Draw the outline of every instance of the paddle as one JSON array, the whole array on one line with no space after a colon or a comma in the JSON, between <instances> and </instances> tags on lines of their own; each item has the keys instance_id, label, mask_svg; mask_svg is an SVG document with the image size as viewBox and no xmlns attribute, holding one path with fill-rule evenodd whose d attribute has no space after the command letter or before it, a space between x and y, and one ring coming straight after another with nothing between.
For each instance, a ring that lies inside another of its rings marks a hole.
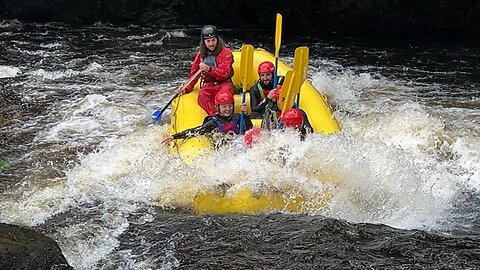
<instances>
[{"instance_id":1,"label":"paddle","mask_svg":"<svg viewBox=\"0 0 480 270\"><path fill-rule=\"evenodd\" d=\"M294 92L293 89L293 82L296 75L293 70L288 70L290 71L287 71L280 95L278 101L278 107L281 109L282 113L293 106L294 101L292 93Z\"/></svg>"},{"instance_id":2,"label":"paddle","mask_svg":"<svg viewBox=\"0 0 480 270\"><path fill-rule=\"evenodd\" d=\"M299 106L300 90L302 85L307 78L307 70L309 58L309 48L307 47L299 47L295 49L294 58L294 68L293 68L296 75L293 84L293 89L297 91L294 96L296 96L296 102L295 100L296 108L300 107Z\"/></svg>"},{"instance_id":3,"label":"paddle","mask_svg":"<svg viewBox=\"0 0 480 270\"><path fill-rule=\"evenodd\" d=\"M246 103L246 99L247 83L249 83L249 73L251 72L253 63L253 55L254 49L252 45L251 45L246 44L242 46L241 51L240 73L242 80L242 104ZM244 124L245 112L242 111L240 117L240 134L244 135Z\"/></svg>"},{"instance_id":4,"label":"paddle","mask_svg":"<svg viewBox=\"0 0 480 270\"><path fill-rule=\"evenodd\" d=\"M288 78L286 78L281 91L279 101L279 108L281 109L282 113L289 109L293 107L297 94L298 94L303 83L306 78L306 74L308 62L308 47L300 47L295 50L294 59L294 66L293 70L294 74L290 80L291 81L287 81Z\"/></svg>"},{"instance_id":5,"label":"paddle","mask_svg":"<svg viewBox=\"0 0 480 270\"><path fill-rule=\"evenodd\" d=\"M278 68L279 52L281 44L282 24L282 15L278 13L277 13L276 17L276 21L275 40L275 65L274 76L273 87L276 88L278 83Z\"/></svg>"},{"instance_id":6,"label":"paddle","mask_svg":"<svg viewBox=\"0 0 480 270\"><path fill-rule=\"evenodd\" d=\"M201 71L202 70L198 70L197 72L186 81L182 82L182 84L177 88L176 93L161 110L155 110L152 115L151 124L159 124L163 113L173 101L176 98L180 95L179 93L184 90L186 86L187 86L195 79L200 75Z\"/></svg>"}]
</instances>

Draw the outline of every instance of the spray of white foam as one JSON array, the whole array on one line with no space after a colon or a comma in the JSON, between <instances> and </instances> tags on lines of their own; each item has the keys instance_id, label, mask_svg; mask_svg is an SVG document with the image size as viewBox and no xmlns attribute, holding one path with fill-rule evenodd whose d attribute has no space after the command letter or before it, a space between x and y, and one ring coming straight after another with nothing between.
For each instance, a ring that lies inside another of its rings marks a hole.
<instances>
[{"instance_id":1,"label":"spray of white foam","mask_svg":"<svg viewBox=\"0 0 480 270\"><path fill-rule=\"evenodd\" d=\"M118 139L108 140L98 152L87 155L81 159L81 163L66 174L70 193L75 195L78 204L92 204L101 200L103 208L98 210L103 213L119 212L115 215L125 217L142 205L155 205L168 208L189 207L195 195L196 185L200 174L193 168L187 166L174 156L168 154L166 146L161 144L159 139L165 132L165 127L155 127ZM108 245L99 245L92 246L87 238L76 239L76 242L87 242L83 248L67 251L66 256L69 261L74 261L73 265L78 265L85 267L93 264L113 250L117 244L116 236L128 226L128 222L122 218L118 223L119 227L113 228L102 223L100 228L93 231L105 231L113 241ZM97 253L98 257L89 254L98 249L102 249L103 253ZM72 247L71 243L64 243L60 241L62 245ZM86 228L87 232L95 228ZM145 261L142 265L149 263ZM128 257L123 259L128 261Z\"/></svg>"},{"instance_id":2,"label":"spray of white foam","mask_svg":"<svg viewBox=\"0 0 480 270\"><path fill-rule=\"evenodd\" d=\"M114 210L115 206L110 205L107 201L105 208L109 212L104 212L100 217L92 218L79 223L60 228L55 237L59 243L68 262L77 269L91 269L95 268L98 262L108 256L119 244L118 238L128 227L128 222L125 215L120 211Z\"/></svg>"},{"instance_id":3,"label":"spray of white foam","mask_svg":"<svg viewBox=\"0 0 480 270\"><path fill-rule=\"evenodd\" d=\"M178 31L165 31L162 33L160 33L158 34L162 36L153 41L150 41L142 42L142 45L147 46L163 45L163 44L165 40L169 40L172 38L182 38L186 37L186 34L182 31L176 30ZM144 36L142 37L140 37L140 39L144 39L146 37Z\"/></svg>"},{"instance_id":4,"label":"spray of white foam","mask_svg":"<svg viewBox=\"0 0 480 270\"><path fill-rule=\"evenodd\" d=\"M80 76L85 75L93 75L98 76L100 71L102 71L103 67L102 65L95 62L91 62L82 70L76 70L68 68L61 70L62 69L50 71L43 68L26 72L34 78L44 80L49 80L54 81L59 80L63 80L67 78L71 78Z\"/></svg>"},{"instance_id":5,"label":"spray of white foam","mask_svg":"<svg viewBox=\"0 0 480 270\"><path fill-rule=\"evenodd\" d=\"M374 139L348 138L337 141L330 154L332 158L338 158L341 162L338 170L340 176L331 203L328 207L328 215L354 222L381 223L400 228L431 228L444 216L451 206L456 190L452 185L449 178L443 179L446 184L440 183L438 177L440 172L431 170L423 164L416 163L415 156L406 152L400 147L387 145L380 141Z\"/></svg>"},{"instance_id":6,"label":"spray of white foam","mask_svg":"<svg viewBox=\"0 0 480 270\"><path fill-rule=\"evenodd\" d=\"M22 26L22 24L19 20L15 19L13 20L4 20L0 21L0 28L5 28L16 27L18 28Z\"/></svg>"},{"instance_id":7,"label":"spray of white foam","mask_svg":"<svg viewBox=\"0 0 480 270\"><path fill-rule=\"evenodd\" d=\"M173 156L167 153L167 147L158 140L165 132L166 125L140 130L119 139L108 139L99 146L98 151L80 157L80 163L72 169L66 172L66 176L50 184L14 194L2 202L0 221L33 226L43 222L52 216L76 207L82 211L91 211L93 215L101 215L86 222L67 224L56 236L68 261L73 265L81 269L89 269L115 249L118 245L118 237L128 226L127 217L146 205L155 205L168 208L189 207L195 195L196 184L200 175L194 168L190 168Z\"/></svg>"},{"instance_id":8,"label":"spray of white foam","mask_svg":"<svg viewBox=\"0 0 480 270\"><path fill-rule=\"evenodd\" d=\"M79 72L71 69L67 69L62 71L58 70L52 71L47 71L43 69L39 69L32 72L31 73L33 76L48 80L58 80L71 77L76 76L80 73Z\"/></svg>"},{"instance_id":9,"label":"spray of white foam","mask_svg":"<svg viewBox=\"0 0 480 270\"><path fill-rule=\"evenodd\" d=\"M18 67L16 67L4 66L0 65L0 78L4 78L15 77L22 72L21 71Z\"/></svg>"},{"instance_id":10,"label":"spray of white foam","mask_svg":"<svg viewBox=\"0 0 480 270\"><path fill-rule=\"evenodd\" d=\"M300 141L297 135L288 132L280 133L275 132L262 137L262 141L250 149L242 150L240 146L218 154L211 159L203 158L197 166L201 167L207 177L201 179L202 187L228 186L227 192L235 192L244 187L248 187L259 193L268 190L280 191L288 196L301 195L307 201L303 211L312 214L322 214L355 222L383 223L402 228L416 228L431 227L448 209L455 190L451 185L437 183L440 172L433 172L416 163L414 156L398 147L392 147L378 140L352 137L346 133L342 133L326 136L319 134L312 134L304 141ZM331 202L326 207L319 207L318 201L327 194L332 194ZM445 182L450 184L448 177Z\"/></svg>"},{"instance_id":11,"label":"spray of white foam","mask_svg":"<svg viewBox=\"0 0 480 270\"><path fill-rule=\"evenodd\" d=\"M256 195L271 191L281 194L286 198L295 198L298 194L305 198L308 204L325 195L325 188L322 177L310 160L306 162L302 162L308 150L308 146L300 141L298 135L288 131L284 133L276 132L271 133L265 132L260 142L252 148L245 148L240 142L232 148L228 148L215 154L212 158L202 157L195 165L202 169L206 173L206 177L200 179L201 189L213 191L220 186L227 187L226 194L234 194L244 188L250 188ZM307 206L305 211L309 211Z\"/></svg>"},{"instance_id":12,"label":"spray of white foam","mask_svg":"<svg viewBox=\"0 0 480 270\"><path fill-rule=\"evenodd\" d=\"M159 34L157 33L155 34L146 34L141 36L135 35L133 35L126 37L126 39L131 40L136 40L149 39L157 36Z\"/></svg>"},{"instance_id":13,"label":"spray of white foam","mask_svg":"<svg viewBox=\"0 0 480 270\"><path fill-rule=\"evenodd\" d=\"M475 189L478 185L478 163L480 152L476 146L479 140L469 134L479 134L478 128L461 122L462 117L456 117L447 110L438 111L423 105L409 98L413 85L406 85L388 80L377 75L373 76L368 73L355 73L347 69L337 68L341 72L329 70L316 72L313 76L314 85L329 95L332 101L340 110L335 113L345 133L353 143L348 154L340 158L346 162L351 158L355 159L357 164L351 168L345 166L351 173L351 177L343 177L328 209L329 215L355 222L383 223L402 228L438 228L438 222L447 219L459 193L467 186ZM473 110L466 114L476 114ZM447 126L457 127L452 129Z\"/></svg>"},{"instance_id":14,"label":"spray of white foam","mask_svg":"<svg viewBox=\"0 0 480 270\"><path fill-rule=\"evenodd\" d=\"M56 49L61 48L65 45L62 43L58 42L55 42L51 43L41 43L40 46L41 48L50 49Z\"/></svg>"},{"instance_id":15,"label":"spray of white foam","mask_svg":"<svg viewBox=\"0 0 480 270\"><path fill-rule=\"evenodd\" d=\"M94 212L102 215L91 222L67 225L57 237L69 262L76 267L88 270L118 247L118 236L128 228L128 216L146 205L153 205L167 208L190 208L193 200L197 194L223 186L228 188L227 193L246 187L252 188L254 192L277 191L292 197L302 195L306 200L304 212L311 214L322 214L355 222L383 223L402 228L423 228L432 226L450 206L452 197L457 189L441 163L431 161L431 151L436 151L436 156L441 156L441 150L433 145L426 150L434 140L432 135L442 128L441 122L436 121L418 107L404 106L393 112L391 116L369 115L344 120L344 132L328 136L320 134L311 134L302 142L297 135L291 131L266 133L260 142L251 148L246 148L239 142L212 155L201 156L190 165L185 164L176 156L168 153L167 147L159 142L166 133L166 126L141 129L123 137L104 140L96 152L80 157L80 163L66 173L65 178L48 187L41 187L28 193L18 195L16 200L7 200L2 206L2 220L31 225L40 223L55 214L84 205L93 205ZM91 96L76 106L66 118L81 114L108 102L103 96ZM328 192L332 194L330 204L326 207L317 207L317 199L324 196ZM58 127L51 129L50 136L59 137L61 133ZM394 118L406 124L386 126ZM16 209L28 209L22 213ZM419 130L415 125L424 127Z\"/></svg>"},{"instance_id":16,"label":"spray of white foam","mask_svg":"<svg viewBox=\"0 0 480 270\"><path fill-rule=\"evenodd\" d=\"M79 194L83 194L82 199L86 201L112 199L118 199L151 203L157 200L158 196L173 186L180 189L188 181L177 183L178 178L183 175L179 166L169 166L171 157L166 151L166 147L160 144L158 137L154 136L153 132L158 133L154 128L142 136L128 136L118 141L108 141L101 152L91 154L84 157L81 164L66 175L72 190Z\"/></svg>"},{"instance_id":17,"label":"spray of white foam","mask_svg":"<svg viewBox=\"0 0 480 270\"><path fill-rule=\"evenodd\" d=\"M43 131L38 133L34 142L55 142L57 145L60 141L69 146L79 146L86 145L97 142L111 136L130 134L135 130L137 124L145 118L139 113L144 112L146 108L141 108L135 104L125 105L110 100L108 96L97 94L91 94L76 100L68 101L63 101L56 109L64 115L56 123L49 126Z\"/></svg>"},{"instance_id":18,"label":"spray of white foam","mask_svg":"<svg viewBox=\"0 0 480 270\"><path fill-rule=\"evenodd\" d=\"M74 202L70 196L68 187L64 185L64 179L52 179L49 181L43 181L45 182L44 186L37 186L33 188L19 190L19 191L8 194L2 199L2 203L0 206L0 221L5 223L18 224L32 226L42 223L49 218L54 215L62 212L69 208Z\"/></svg>"},{"instance_id":19,"label":"spray of white foam","mask_svg":"<svg viewBox=\"0 0 480 270\"><path fill-rule=\"evenodd\" d=\"M478 134L477 136L467 136L463 138L459 139L451 146L452 150L455 154L458 159L458 163L460 166L460 176L463 176L462 182L472 190L477 193L480 193L480 142Z\"/></svg>"}]
</instances>

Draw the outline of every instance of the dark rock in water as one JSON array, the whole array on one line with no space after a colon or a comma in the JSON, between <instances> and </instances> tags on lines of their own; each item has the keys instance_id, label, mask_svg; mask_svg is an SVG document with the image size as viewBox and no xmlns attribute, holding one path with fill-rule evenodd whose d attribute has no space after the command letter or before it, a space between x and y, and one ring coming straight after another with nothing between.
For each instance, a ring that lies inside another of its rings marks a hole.
<instances>
[{"instance_id":1,"label":"dark rock in water","mask_svg":"<svg viewBox=\"0 0 480 270\"><path fill-rule=\"evenodd\" d=\"M24 228L18 226L0 223L0 269L30 269L34 270L49 269L63 270L68 269L73 269L67 262L56 242L50 238L30 229Z\"/></svg>"}]
</instances>

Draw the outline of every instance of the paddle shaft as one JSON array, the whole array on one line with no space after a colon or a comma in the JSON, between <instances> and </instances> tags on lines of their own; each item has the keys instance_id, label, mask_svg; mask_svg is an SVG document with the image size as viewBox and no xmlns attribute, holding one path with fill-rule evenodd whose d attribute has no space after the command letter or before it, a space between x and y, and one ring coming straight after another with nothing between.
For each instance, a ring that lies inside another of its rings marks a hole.
<instances>
[{"instance_id":1,"label":"paddle shaft","mask_svg":"<svg viewBox=\"0 0 480 270\"><path fill-rule=\"evenodd\" d=\"M245 124L244 126L245 118L245 112L241 111L240 120L240 134L242 135L244 134ZM242 103L243 105L246 101L246 91L243 91L242 94Z\"/></svg>"},{"instance_id":2,"label":"paddle shaft","mask_svg":"<svg viewBox=\"0 0 480 270\"><path fill-rule=\"evenodd\" d=\"M275 57L275 62L274 75L273 88L275 89L277 87L278 83L278 57Z\"/></svg>"},{"instance_id":3,"label":"paddle shaft","mask_svg":"<svg viewBox=\"0 0 480 270\"><path fill-rule=\"evenodd\" d=\"M275 38L275 65L273 83L273 87L276 88L278 84L278 64L279 52L281 45L282 25L282 15L278 13L277 12L276 19Z\"/></svg>"},{"instance_id":4,"label":"paddle shaft","mask_svg":"<svg viewBox=\"0 0 480 270\"><path fill-rule=\"evenodd\" d=\"M179 91L183 91L185 88L187 86L200 75L202 71L199 69L199 70L185 82L182 83L177 90L177 94Z\"/></svg>"},{"instance_id":5,"label":"paddle shaft","mask_svg":"<svg viewBox=\"0 0 480 270\"><path fill-rule=\"evenodd\" d=\"M160 111L159 113L162 114L163 114L163 113L173 101L173 100L179 96L179 95L177 92L168 102Z\"/></svg>"},{"instance_id":6,"label":"paddle shaft","mask_svg":"<svg viewBox=\"0 0 480 270\"><path fill-rule=\"evenodd\" d=\"M161 115L166 109L173 101L175 98L179 96L179 92L184 90L186 86L187 86L195 79L200 75L201 71L200 68L195 74L186 81L182 83L179 87L176 92L177 92L169 101L160 112Z\"/></svg>"},{"instance_id":7,"label":"paddle shaft","mask_svg":"<svg viewBox=\"0 0 480 270\"><path fill-rule=\"evenodd\" d=\"M241 53L241 66L240 68L242 77L242 103L243 105L246 101L246 94L248 81L251 70L253 63L253 51L254 49L252 45L247 44L242 46ZM245 112L241 110L240 119L239 132L242 136L244 134L245 124Z\"/></svg>"},{"instance_id":8,"label":"paddle shaft","mask_svg":"<svg viewBox=\"0 0 480 270\"><path fill-rule=\"evenodd\" d=\"M201 71L200 68L197 72L186 81L182 83L176 91L175 95L171 98L168 102L160 111L158 110L154 111L152 115L152 123L156 124L160 123L163 112L168 108L175 98L177 98L180 94L185 88L187 86L200 75Z\"/></svg>"}]
</instances>

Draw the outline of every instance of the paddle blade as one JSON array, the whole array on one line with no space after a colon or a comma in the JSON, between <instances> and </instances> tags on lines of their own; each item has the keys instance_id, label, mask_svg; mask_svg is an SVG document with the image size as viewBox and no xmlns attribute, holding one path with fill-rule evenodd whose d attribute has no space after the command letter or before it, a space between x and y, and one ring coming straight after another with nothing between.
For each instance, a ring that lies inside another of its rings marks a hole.
<instances>
[{"instance_id":1,"label":"paddle blade","mask_svg":"<svg viewBox=\"0 0 480 270\"><path fill-rule=\"evenodd\" d=\"M248 88L247 88L249 83L253 81L252 74L253 58L254 48L252 45L246 44L242 46L241 51L241 59L240 68L241 80L243 92L246 92Z\"/></svg>"},{"instance_id":2,"label":"paddle blade","mask_svg":"<svg viewBox=\"0 0 480 270\"><path fill-rule=\"evenodd\" d=\"M282 26L282 15L278 13L277 12L276 19L275 38L275 57L279 58L279 52L281 44Z\"/></svg>"},{"instance_id":3,"label":"paddle blade","mask_svg":"<svg viewBox=\"0 0 480 270\"><path fill-rule=\"evenodd\" d=\"M309 58L309 48L307 47L300 47L295 50L294 57L294 66L295 78L293 84L293 90L296 91L295 96L300 90L300 88L305 80L307 79L307 70Z\"/></svg>"},{"instance_id":4,"label":"paddle blade","mask_svg":"<svg viewBox=\"0 0 480 270\"><path fill-rule=\"evenodd\" d=\"M283 82L282 88L278 101L278 107L281 109L282 113L288 109L292 107L295 101L295 94L292 87L293 87L293 81L296 75L293 71L289 70L286 74L284 84Z\"/></svg>"},{"instance_id":5,"label":"paddle blade","mask_svg":"<svg viewBox=\"0 0 480 270\"><path fill-rule=\"evenodd\" d=\"M159 124L161 120L162 114L163 113L159 110L157 110L153 112L151 119L151 124Z\"/></svg>"}]
</instances>

